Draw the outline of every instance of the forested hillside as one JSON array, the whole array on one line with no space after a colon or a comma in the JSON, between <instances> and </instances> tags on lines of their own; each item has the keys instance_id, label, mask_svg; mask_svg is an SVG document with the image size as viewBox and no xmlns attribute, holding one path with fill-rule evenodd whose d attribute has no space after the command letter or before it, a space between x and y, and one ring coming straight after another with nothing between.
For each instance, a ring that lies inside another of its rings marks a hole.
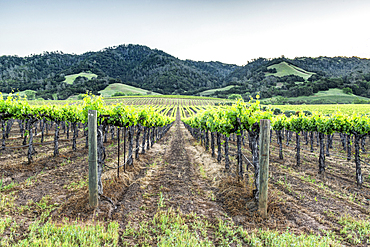
<instances>
[{"instance_id":1,"label":"forested hillside","mask_svg":"<svg viewBox=\"0 0 370 247\"><path fill-rule=\"evenodd\" d=\"M250 61L244 66L231 65L218 62L207 62L187 60L181 60L162 51L139 45L122 45L114 47L109 47L97 52L89 52L79 55L60 52L45 52L41 54L24 57L12 56L0 56L0 92L9 93L13 90L17 91L32 90L38 91L36 97L41 97L45 99L65 99L70 96L84 93L89 90L96 94L112 83L122 83L162 94L200 95L204 90L215 89L211 96L227 98L230 94L240 94L245 98L259 94L263 99L277 96L288 97L309 96L315 93L333 88L343 89L347 92L366 97L370 97L370 60L356 57L320 57L316 58L304 57L289 59L284 57L272 59L259 58ZM67 75L74 75L67 78L73 78L82 72L94 74L95 78L79 76L72 82L65 82ZM227 90L216 90L229 85L235 85Z\"/></svg>"},{"instance_id":2,"label":"forested hillside","mask_svg":"<svg viewBox=\"0 0 370 247\"><path fill-rule=\"evenodd\" d=\"M365 97L370 97L370 60L356 57L317 57L319 58L304 57L289 59L283 57L281 58L271 59L259 58L252 61L242 67L237 68L225 78L225 85L237 85L231 89L224 91L216 91L212 96L223 97L235 93L241 94L242 96L247 97L258 93L262 98L267 98L277 96L288 97L309 96L320 91L324 91L333 88L345 89L346 92ZM288 66L291 71L286 71Z\"/></svg>"},{"instance_id":3,"label":"forested hillside","mask_svg":"<svg viewBox=\"0 0 370 247\"><path fill-rule=\"evenodd\" d=\"M176 58L162 51L139 45L121 45L116 47L110 47L97 52L88 52L81 55L71 54L65 54L61 52L45 52L39 55L31 55L27 57L7 56L0 57L0 92L8 93L13 90L20 91L28 89L37 91L38 96L52 99L51 95L57 93L59 98L63 99L74 94L83 93L90 89L95 93L112 83L120 82L164 94L191 94L196 91L223 86L223 78L233 71L238 66L225 64L218 62L197 62L188 60L184 61ZM79 78L71 85L64 84L65 76L89 71L99 76L95 79Z\"/></svg>"}]
</instances>

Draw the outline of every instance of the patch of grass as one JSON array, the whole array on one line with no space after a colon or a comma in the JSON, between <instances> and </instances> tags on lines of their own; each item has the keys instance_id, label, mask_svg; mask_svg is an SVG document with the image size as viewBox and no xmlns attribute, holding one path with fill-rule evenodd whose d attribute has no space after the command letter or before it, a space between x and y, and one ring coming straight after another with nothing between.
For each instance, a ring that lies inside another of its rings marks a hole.
<instances>
[{"instance_id":1,"label":"patch of grass","mask_svg":"<svg viewBox=\"0 0 370 247\"><path fill-rule=\"evenodd\" d=\"M213 89L202 91L204 92L200 92L200 95L203 96L207 96L211 95L217 91L225 91L230 89L236 86L232 85L230 85L222 88L220 88Z\"/></svg>"},{"instance_id":2,"label":"patch of grass","mask_svg":"<svg viewBox=\"0 0 370 247\"><path fill-rule=\"evenodd\" d=\"M328 232L326 236L308 235L304 234L298 235L290 232L288 228L285 232L281 232L273 230L261 230L250 232L246 230L241 226L235 226L232 220L228 218L225 220L219 219L213 224L207 221L204 216L199 216L195 213L183 214L178 210L176 211L170 208L166 211L158 211L152 220L148 221L143 221L134 226L130 221L126 226L121 238L124 246L219 246L274 246L272 247L283 246L339 246L339 244L335 239L335 235Z\"/></svg>"},{"instance_id":3,"label":"patch of grass","mask_svg":"<svg viewBox=\"0 0 370 247\"><path fill-rule=\"evenodd\" d=\"M15 192L13 192L9 194L0 194L0 212L4 213L8 213L14 210L14 202L17 197L15 196Z\"/></svg>"},{"instance_id":4,"label":"patch of grass","mask_svg":"<svg viewBox=\"0 0 370 247\"><path fill-rule=\"evenodd\" d=\"M246 240L250 246L267 246L271 247L290 246L304 246L309 247L307 246L313 247L336 246L340 246L340 243L336 240L335 240L333 235L322 236L302 234L303 235L297 235L291 232L290 232L288 228L285 232L280 232L273 230L260 230L251 234L246 236Z\"/></svg>"},{"instance_id":5,"label":"patch of grass","mask_svg":"<svg viewBox=\"0 0 370 247\"><path fill-rule=\"evenodd\" d=\"M69 159L64 159L62 163L61 162L61 166L63 166L67 164L70 164L71 162L71 160Z\"/></svg>"},{"instance_id":6,"label":"patch of grass","mask_svg":"<svg viewBox=\"0 0 370 247\"><path fill-rule=\"evenodd\" d=\"M314 178L311 178L311 175L308 175L308 177L306 177L302 175L301 177L300 175L300 179L302 179L304 181L309 182L314 184L316 181Z\"/></svg>"},{"instance_id":7,"label":"patch of grass","mask_svg":"<svg viewBox=\"0 0 370 247\"><path fill-rule=\"evenodd\" d=\"M9 217L5 217L7 218L0 218L0 235L4 233L5 229L9 226L12 221L13 220Z\"/></svg>"},{"instance_id":8,"label":"patch of grass","mask_svg":"<svg viewBox=\"0 0 370 247\"><path fill-rule=\"evenodd\" d=\"M27 178L25 182L26 186L30 186L33 185L33 182L37 182L37 177L36 179L37 174L33 176L32 176L28 178Z\"/></svg>"},{"instance_id":9,"label":"patch of grass","mask_svg":"<svg viewBox=\"0 0 370 247\"><path fill-rule=\"evenodd\" d=\"M9 184L8 185L4 185L3 182L3 177L0 181L0 192L1 192L12 189L14 187L18 185L18 184L13 181Z\"/></svg>"},{"instance_id":10,"label":"patch of grass","mask_svg":"<svg viewBox=\"0 0 370 247\"><path fill-rule=\"evenodd\" d=\"M76 221L72 223L66 218L61 226L57 226L54 222L48 221L43 226L39 220L29 226L29 233L27 234L25 239L12 246L118 246L118 236L119 224L116 222L110 222L106 228L102 223L90 224L83 224Z\"/></svg>"},{"instance_id":11,"label":"patch of grass","mask_svg":"<svg viewBox=\"0 0 370 247\"><path fill-rule=\"evenodd\" d=\"M111 84L108 86L103 90L99 91L103 97L110 97L114 94L118 92L119 92L123 93L127 95L133 94L148 95L146 94L150 91L143 89L139 88L124 84L118 83L113 83L115 84ZM151 92L150 94L156 95L160 95L159 93Z\"/></svg>"},{"instance_id":12,"label":"patch of grass","mask_svg":"<svg viewBox=\"0 0 370 247\"><path fill-rule=\"evenodd\" d=\"M40 221L41 220L45 221L49 216L51 212L52 211L58 207L58 204L55 204L51 203L51 201L50 196L45 196L38 202L34 202L32 199L28 201L26 205L22 205L18 207L17 208L19 214L28 213L36 213L41 216L40 217Z\"/></svg>"},{"instance_id":13,"label":"patch of grass","mask_svg":"<svg viewBox=\"0 0 370 247\"><path fill-rule=\"evenodd\" d=\"M78 77L79 77L79 76L88 78L89 80L93 78L96 78L97 76L98 75L89 72L85 73L87 72L82 72L78 74L74 74L65 76L66 79L62 82L64 82L68 84L73 84L74 80Z\"/></svg>"},{"instance_id":14,"label":"patch of grass","mask_svg":"<svg viewBox=\"0 0 370 247\"><path fill-rule=\"evenodd\" d=\"M166 207L165 200L164 202L164 197L162 192L159 193L158 208L162 208Z\"/></svg>"},{"instance_id":15,"label":"patch of grass","mask_svg":"<svg viewBox=\"0 0 370 247\"><path fill-rule=\"evenodd\" d=\"M86 178L84 179L79 180L81 181L76 182L72 182L68 185L64 185L63 188L65 188L71 191L75 191L84 187L87 187L88 181L88 179Z\"/></svg>"},{"instance_id":16,"label":"patch of grass","mask_svg":"<svg viewBox=\"0 0 370 247\"><path fill-rule=\"evenodd\" d=\"M269 69L273 69L274 67L277 71L277 73L265 73L266 76L273 75L279 77L281 77L289 75L296 75L302 77L306 80L313 74L315 74L316 73L309 72L304 70L300 68L285 62L280 62L282 63L272 65L267 68Z\"/></svg>"},{"instance_id":17,"label":"patch of grass","mask_svg":"<svg viewBox=\"0 0 370 247\"><path fill-rule=\"evenodd\" d=\"M341 228L340 233L344 235L344 238L352 244L370 244L370 217L366 220L360 219L356 219L350 216L344 216L339 219L338 223L342 226L342 230Z\"/></svg>"},{"instance_id":18,"label":"patch of grass","mask_svg":"<svg viewBox=\"0 0 370 247\"><path fill-rule=\"evenodd\" d=\"M192 214L184 215L180 213L176 213L171 207L168 211L158 211L152 220L148 222L141 222L138 228L129 222L126 226L126 228L122 236L122 241L125 246L131 246L135 245L130 241L134 240L141 246L148 246L152 245L161 246L214 246L212 242L208 238L208 224L206 221L202 221L196 214Z\"/></svg>"},{"instance_id":19,"label":"patch of grass","mask_svg":"<svg viewBox=\"0 0 370 247\"><path fill-rule=\"evenodd\" d=\"M284 181L280 179L277 181L277 185L278 184L285 188L291 193L292 193L293 189L292 190L292 185L289 183L287 181L286 174L285 177Z\"/></svg>"},{"instance_id":20,"label":"patch of grass","mask_svg":"<svg viewBox=\"0 0 370 247\"><path fill-rule=\"evenodd\" d=\"M206 179L207 178L206 173L202 164L200 164L199 167L199 169L201 177Z\"/></svg>"},{"instance_id":21,"label":"patch of grass","mask_svg":"<svg viewBox=\"0 0 370 247\"><path fill-rule=\"evenodd\" d=\"M14 242L14 236L19 236L19 233L16 233L16 231L19 227L19 226L16 221L9 217L5 217L7 218L0 218L0 246L12 246L11 243ZM4 234L5 230L9 230L7 231L11 234Z\"/></svg>"},{"instance_id":22,"label":"patch of grass","mask_svg":"<svg viewBox=\"0 0 370 247\"><path fill-rule=\"evenodd\" d=\"M146 199L147 199L152 196L152 195L146 192L143 194L143 198Z\"/></svg>"},{"instance_id":23,"label":"patch of grass","mask_svg":"<svg viewBox=\"0 0 370 247\"><path fill-rule=\"evenodd\" d=\"M213 192L211 191L208 196L209 196L209 197L211 201L215 201L216 199L216 198Z\"/></svg>"}]
</instances>

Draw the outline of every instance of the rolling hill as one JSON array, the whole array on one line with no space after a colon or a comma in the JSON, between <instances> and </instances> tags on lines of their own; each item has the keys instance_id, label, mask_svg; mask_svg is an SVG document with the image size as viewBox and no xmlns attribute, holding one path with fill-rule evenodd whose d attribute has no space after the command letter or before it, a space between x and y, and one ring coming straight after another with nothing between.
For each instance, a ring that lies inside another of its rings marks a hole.
<instances>
[{"instance_id":1,"label":"rolling hill","mask_svg":"<svg viewBox=\"0 0 370 247\"><path fill-rule=\"evenodd\" d=\"M36 91L36 98L53 99L51 98L65 99L73 95L84 93L88 90L95 94L102 92L111 84L122 84L161 94L204 95L225 98L232 94L240 94L246 99L257 94L264 98L270 98L281 96L286 98L308 96L312 96L316 93L330 89L344 89L349 90L355 95L370 98L370 60L356 57L301 57L290 59L283 57L271 59L260 58L247 62L245 66L240 66L213 61L209 62L186 60L182 60L162 51L145 46L128 44L105 48L95 52L87 52L81 55L58 52L46 52L25 57L11 56L0 56L0 92L8 93L14 90L19 91L32 90Z\"/></svg>"}]
</instances>

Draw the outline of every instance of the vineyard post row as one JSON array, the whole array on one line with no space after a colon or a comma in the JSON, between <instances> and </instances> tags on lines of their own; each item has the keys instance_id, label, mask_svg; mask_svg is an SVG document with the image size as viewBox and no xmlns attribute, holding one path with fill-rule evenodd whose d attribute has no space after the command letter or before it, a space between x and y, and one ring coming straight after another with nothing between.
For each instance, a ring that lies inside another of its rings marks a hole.
<instances>
[{"instance_id":1,"label":"vineyard post row","mask_svg":"<svg viewBox=\"0 0 370 247\"><path fill-rule=\"evenodd\" d=\"M256 188L253 192L256 202L258 203L261 216L265 218L267 217L267 203L268 181L269 159L270 131L270 119L260 119L260 123L261 127L257 135L255 132L254 138L250 140L250 147L252 147L253 161L252 167L253 166L255 171L254 182ZM212 157L215 157L215 133L218 150L218 154L217 159L220 163L222 158L221 137L222 135L224 138L225 168L228 172L230 168L229 147L230 137L217 132L210 132L211 140L211 147ZM201 145L204 145L206 150L209 151L209 132L205 130L194 128L184 122L184 124L194 138L201 142ZM243 178L243 164L242 160L244 155L241 151L242 143L242 134L237 135L237 172L239 176L239 180ZM247 166L247 171L248 169L249 163Z\"/></svg>"},{"instance_id":2,"label":"vineyard post row","mask_svg":"<svg viewBox=\"0 0 370 247\"><path fill-rule=\"evenodd\" d=\"M250 141L250 145L252 152L252 165L255 171L254 180L255 190L253 190L253 194L257 203L259 201L260 183L259 185L260 168L258 146L260 132L259 127L259 121L262 119L270 119L271 117L269 112L263 112L259 110L259 106L257 103L251 104L249 108L244 102L237 102L239 103L228 107L210 107L209 109L199 112L190 118L183 120L184 124L191 134L204 145L207 151L209 148L209 141L208 137L210 131L211 137L212 156L215 156L214 148L216 139L218 150L217 159L220 163L222 158L221 149L221 134L225 139L224 143L225 157L225 169L230 170L229 148L230 134L237 133L237 172L240 179L242 179L244 174L243 167L243 155L241 150L243 131L248 130Z\"/></svg>"},{"instance_id":3,"label":"vineyard post row","mask_svg":"<svg viewBox=\"0 0 370 247\"><path fill-rule=\"evenodd\" d=\"M54 148L54 156L58 156L58 144L60 125L66 122L71 122L73 126L77 126L81 121L87 128L88 110L96 110L98 114L97 121L97 149L98 171L98 193L103 194L101 179L104 166L105 153L104 142L106 142L108 132L110 127L113 139L114 135L114 126L117 127L119 136L119 128L128 129L129 152L127 160L123 165L118 164L117 167L109 167L107 168L119 169L120 166L133 165L133 157L134 151L137 159L139 150L139 139L142 128L144 128L142 143L142 152L145 153L145 144L148 149L158 140L165 134L174 123L174 119L160 114L149 107L144 107L140 108L128 106L121 104L106 106L101 97L97 97L93 95L86 95L82 105L71 105L57 106L53 105L31 106L24 100L20 98L9 96L5 101L0 94L0 119L4 126L4 121L11 122L13 118L24 121L29 131L29 149L28 154L29 164L32 160L32 155L34 154L33 141L33 123L43 120L43 127L47 122L55 123ZM135 128L136 130L136 149L133 149L133 143ZM73 151L76 151L76 136L74 132L73 145ZM86 148L88 141L88 136L85 129L84 134L86 134ZM5 147L5 136L2 141ZM5 127L2 132L5 133ZM120 143L117 144L119 149ZM44 132L44 126L42 131Z\"/></svg>"},{"instance_id":4,"label":"vineyard post row","mask_svg":"<svg viewBox=\"0 0 370 247\"><path fill-rule=\"evenodd\" d=\"M211 136L212 157L214 154L215 134L217 138L218 154L217 160L221 162L221 134L225 137L224 147L225 153L225 169L229 171L230 165L229 154L228 154L230 135L237 134L237 170L239 177L243 177L242 155L241 150L241 141L244 131L248 131L249 146L252 153L252 163L255 173L254 179L255 184L254 196L258 202L259 186L259 162L258 141L260 133L259 119L271 119L272 122L270 131L275 130L277 134L277 139L280 150L280 158L282 158L282 139L281 132L286 129L288 133L296 132L297 138L296 157L298 166L300 161L300 154L299 137L301 132L317 132L320 142L319 173L325 172L325 153L323 141L325 135L330 135L336 132L355 136L355 147L356 181L359 188L363 182L359 154L359 147L360 140L370 133L370 117L357 115L349 116L340 113L336 113L329 116L323 116L316 114L310 116L306 116L302 114L295 115L288 118L284 115L274 116L271 111L261 111L258 100L254 103L250 102L247 104L243 102L239 102L227 108L220 108L212 107L200 112L190 118L182 120L193 136L205 146L207 151L209 148L209 131Z\"/></svg>"}]
</instances>

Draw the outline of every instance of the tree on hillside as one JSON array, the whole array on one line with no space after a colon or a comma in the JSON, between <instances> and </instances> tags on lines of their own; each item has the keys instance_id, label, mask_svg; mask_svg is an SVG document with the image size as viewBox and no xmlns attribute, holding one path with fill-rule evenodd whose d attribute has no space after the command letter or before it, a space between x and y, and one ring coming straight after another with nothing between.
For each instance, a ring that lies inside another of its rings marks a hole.
<instances>
[{"instance_id":1,"label":"tree on hillside","mask_svg":"<svg viewBox=\"0 0 370 247\"><path fill-rule=\"evenodd\" d=\"M353 94L352 89L347 87L342 89L343 93L348 94Z\"/></svg>"},{"instance_id":2,"label":"tree on hillside","mask_svg":"<svg viewBox=\"0 0 370 247\"><path fill-rule=\"evenodd\" d=\"M228 100L229 99L233 100L242 99L242 96L239 94L232 94L228 96Z\"/></svg>"}]
</instances>

